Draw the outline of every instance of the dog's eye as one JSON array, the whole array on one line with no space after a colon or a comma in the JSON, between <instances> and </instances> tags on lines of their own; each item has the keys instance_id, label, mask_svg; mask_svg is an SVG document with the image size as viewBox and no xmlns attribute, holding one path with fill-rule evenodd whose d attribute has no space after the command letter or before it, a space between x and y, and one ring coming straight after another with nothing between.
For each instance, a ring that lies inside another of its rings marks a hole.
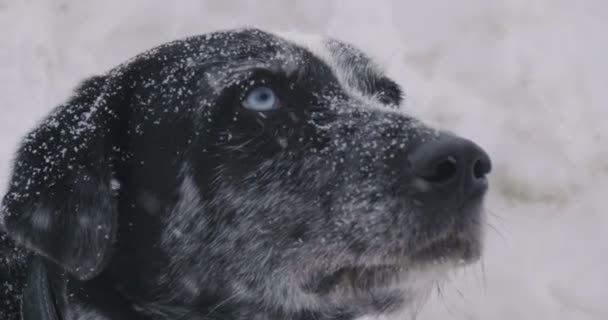
<instances>
[{"instance_id":1,"label":"dog's eye","mask_svg":"<svg viewBox=\"0 0 608 320\"><path fill-rule=\"evenodd\" d=\"M242 104L245 108L256 111L267 111L277 109L280 105L279 100L275 93L270 87L261 86L252 89L246 96L243 101Z\"/></svg>"}]
</instances>

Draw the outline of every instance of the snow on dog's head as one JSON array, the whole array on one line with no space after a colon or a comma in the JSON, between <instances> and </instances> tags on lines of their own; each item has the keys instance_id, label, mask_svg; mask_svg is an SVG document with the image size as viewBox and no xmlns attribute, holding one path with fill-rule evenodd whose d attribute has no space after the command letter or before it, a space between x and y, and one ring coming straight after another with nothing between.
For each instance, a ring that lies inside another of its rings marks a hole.
<instances>
[{"instance_id":1,"label":"snow on dog's head","mask_svg":"<svg viewBox=\"0 0 608 320\"><path fill-rule=\"evenodd\" d=\"M400 110L402 89L360 50L334 39L312 38L292 40L254 29L219 32L169 43L139 56L102 77L91 80L29 136L20 151L9 193L4 201L7 231L31 248L53 260L81 279L88 279L106 269L143 313L183 316L194 310L220 314L266 314L266 318L295 318L306 313L322 319L346 319L369 314L387 314L415 305L447 270L457 264L473 262L480 257L482 206L490 164L488 156L472 142L429 127ZM54 213L41 219L34 216L42 212Z\"/></svg>"}]
</instances>

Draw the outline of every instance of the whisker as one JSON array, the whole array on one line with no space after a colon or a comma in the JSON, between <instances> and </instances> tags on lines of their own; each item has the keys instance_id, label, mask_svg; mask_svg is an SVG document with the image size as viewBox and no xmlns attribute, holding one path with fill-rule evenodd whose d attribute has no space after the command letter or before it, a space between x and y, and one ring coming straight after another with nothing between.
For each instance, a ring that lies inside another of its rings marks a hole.
<instances>
[{"instance_id":1,"label":"whisker","mask_svg":"<svg viewBox=\"0 0 608 320\"><path fill-rule=\"evenodd\" d=\"M487 291L488 287L487 286L487 276L485 264L485 258L482 257L480 264L480 266L482 274L482 282L484 290L485 291Z\"/></svg>"},{"instance_id":2,"label":"whisker","mask_svg":"<svg viewBox=\"0 0 608 320\"><path fill-rule=\"evenodd\" d=\"M498 220L502 223L509 223L509 219L505 216L498 214L492 210L490 209L486 209L487 214Z\"/></svg>"},{"instance_id":3,"label":"whisker","mask_svg":"<svg viewBox=\"0 0 608 320\"><path fill-rule=\"evenodd\" d=\"M442 288L440 284L437 285L438 297L439 297L442 304L449 315L453 318L455 318L455 313L448 305L445 299L445 297Z\"/></svg>"},{"instance_id":4,"label":"whisker","mask_svg":"<svg viewBox=\"0 0 608 320\"><path fill-rule=\"evenodd\" d=\"M485 227L486 226L497 234L502 240L506 245L508 243L506 238L502 232L496 227L492 224L488 222L484 222Z\"/></svg>"}]
</instances>

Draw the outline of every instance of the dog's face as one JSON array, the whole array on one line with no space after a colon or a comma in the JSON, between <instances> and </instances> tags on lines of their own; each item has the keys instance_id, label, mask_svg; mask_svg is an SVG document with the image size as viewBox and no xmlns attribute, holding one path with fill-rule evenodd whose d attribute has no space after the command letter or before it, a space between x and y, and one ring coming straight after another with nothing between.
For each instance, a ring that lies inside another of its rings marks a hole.
<instances>
[{"instance_id":1,"label":"dog's face","mask_svg":"<svg viewBox=\"0 0 608 320\"><path fill-rule=\"evenodd\" d=\"M106 75L89 81L72 101L59 109L27 138L18 157L11 187L4 203L6 229L15 238L63 266L79 279L90 279L103 270L111 273L121 291L142 308L158 314L207 313L248 304L282 314L305 312L350 315L390 312L412 303L452 265L476 261L481 251L482 198L487 186L485 175L491 168L486 154L470 142L428 127L401 111L402 90L359 50L335 40L293 41L256 30L239 30L186 39L154 49Z\"/></svg>"}]
</instances>

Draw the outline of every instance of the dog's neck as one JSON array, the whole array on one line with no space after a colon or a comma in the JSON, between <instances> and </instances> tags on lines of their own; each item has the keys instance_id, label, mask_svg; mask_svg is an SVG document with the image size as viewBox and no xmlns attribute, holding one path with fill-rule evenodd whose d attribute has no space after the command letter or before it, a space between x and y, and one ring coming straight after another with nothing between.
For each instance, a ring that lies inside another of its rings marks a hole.
<instances>
[{"instance_id":1,"label":"dog's neck","mask_svg":"<svg viewBox=\"0 0 608 320\"><path fill-rule=\"evenodd\" d=\"M22 299L22 320L48 320L81 319L104 320L108 319L117 320L153 320L134 310L133 305L123 297L104 273L92 280L84 282L76 280L52 263L41 257L34 256L31 261L27 278L27 282L24 288Z\"/></svg>"},{"instance_id":2,"label":"dog's neck","mask_svg":"<svg viewBox=\"0 0 608 320\"><path fill-rule=\"evenodd\" d=\"M163 305L156 303L152 303L136 306L137 310L148 317L152 320L180 319L201 320L355 320L356 317L349 313L340 311L326 312L317 312L309 310L305 310L300 312L288 313L270 310L259 305L253 304L230 302L224 300L221 302L209 305L185 306L179 307L175 305Z\"/></svg>"},{"instance_id":3,"label":"dog's neck","mask_svg":"<svg viewBox=\"0 0 608 320\"><path fill-rule=\"evenodd\" d=\"M180 319L201 320L219 319L224 320L354 320L354 316L345 312L314 312L306 311L290 314L266 310L260 306L231 303L225 301L201 307L166 305L159 303L134 303L113 286L113 282L108 278L109 274L102 274L93 280L82 282L74 279L41 257L33 257L30 269L26 287L23 293L23 303L22 320L59 320L68 319L157 320Z\"/></svg>"}]
</instances>

